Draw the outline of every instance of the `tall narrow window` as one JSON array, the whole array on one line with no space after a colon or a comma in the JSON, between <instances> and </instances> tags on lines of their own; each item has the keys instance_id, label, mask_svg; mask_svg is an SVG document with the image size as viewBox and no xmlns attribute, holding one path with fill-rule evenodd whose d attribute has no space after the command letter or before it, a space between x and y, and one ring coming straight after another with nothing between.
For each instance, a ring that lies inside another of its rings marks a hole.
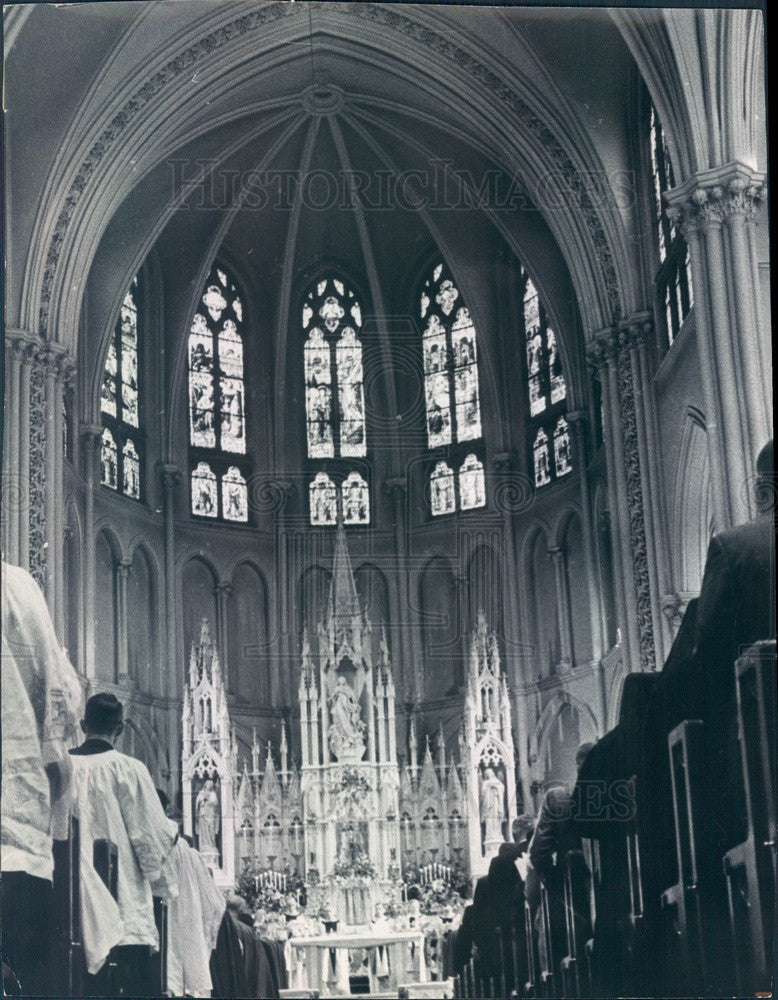
<instances>
[{"instance_id":1,"label":"tall narrow window","mask_svg":"<svg viewBox=\"0 0 778 1000\"><path fill-rule=\"evenodd\" d=\"M657 293L660 309L664 313L666 334L666 347L670 346L680 331L681 327L693 304L693 295L689 257L687 244L673 222L664 210L663 195L676 185L670 157L662 127L653 105L650 109L649 133L654 219L659 261L656 279Z\"/></svg>"},{"instance_id":2,"label":"tall narrow window","mask_svg":"<svg viewBox=\"0 0 778 1000\"><path fill-rule=\"evenodd\" d=\"M534 283L526 271L522 269L522 285L524 340L527 368L528 439L531 455L535 486L540 488L572 472L569 433L566 416L567 387L557 338Z\"/></svg>"},{"instance_id":3,"label":"tall narrow window","mask_svg":"<svg viewBox=\"0 0 778 1000\"><path fill-rule=\"evenodd\" d=\"M242 323L243 311L241 299L234 283L220 267L213 267L190 329L189 348L190 440L192 446L243 454L246 450Z\"/></svg>"},{"instance_id":4,"label":"tall narrow window","mask_svg":"<svg viewBox=\"0 0 778 1000\"><path fill-rule=\"evenodd\" d=\"M445 449L446 460L439 461L432 467L428 481L431 514L436 516L483 506L485 499L482 463L475 454L466 454L462 444L479 440L482 436L476 329L470 313L446 265L438 261L422 286L419 302L419 312L422 325L422 356L425 390L427 442L430 449ZM477 471L470 463L477 463Z\"/></svg>"},{"instance_id":5,"label":"tall narrow window","mask_svg":"<svg viewBox=\"0 0 778 1000\"><path fill-rule=\"evenodd\" d=\"M423 325L423 352L428 446L433 448L459 441L471 441L482 437L477 360L476 331L469 312L444 264L438 263L425 283L420 296L420 314Z\"/></svg>"},{"instance_id":6,"label":"tall narrow window","mask_svg":"<svg viewBox=\"0 0 778 1000\"><path fill-rule=\"evenodd\" d=\"M188 351L189 422L192 513L198 516L221 519L232 522L248 522L247 461L239 458L247 451L244 370L244 311L242 298L235 282L223 267L215 264L210 272L190 327Z\"/></svg>"},{"instance_id":7,"label":"tall narrow window","mask_svg":"<svg viewBox=\"0 0 778 1000\"><path fill-rule=\"evenodd\" d=\"M360 338L363 324L362 307L354 291L340 278L328 274L311 285L304 297L301 310L301 326L304 339L303 368L306 412L306 441L308 459L328 461L328 468L336 478L319 468L309 486L310 521L313 526L328 526L336 524L339 495L345 525L369 524L369 489L366 481L343 459L360 458L367 454L362 343Z\"/></svg>"},{"instance_id":8,"label":"tall narrow window","mask_svg":"<svg viewBox=\"0 0 778 1000\"><path fill-rule=\"evenodd\" d=\"M337 278L329 277L318 281L306 295L302 309L302 327L305 335L304 360L308 454L309 458L363 457L366 453L362 347L359 337L362 324L361 306L353 291Z\"/></svg>"},{"instance_id":9,"label":"tall narrow window","mask_svg":"<svg viewBox=\"0 0 778 1000\"><path fill-rule=\"evenodd\" d=\"M101 413L103 425L107 428L112 444L108 443L104 433L101 456L102 479L103 484L134 499L140 499L142 492L141 470L144 445L140 414L139 356L141 343L140 301L139 278L135 276L123 300L108 348L101 387ZM107 472L111 466L114 474Z\"/></svg>"}]
</instances>

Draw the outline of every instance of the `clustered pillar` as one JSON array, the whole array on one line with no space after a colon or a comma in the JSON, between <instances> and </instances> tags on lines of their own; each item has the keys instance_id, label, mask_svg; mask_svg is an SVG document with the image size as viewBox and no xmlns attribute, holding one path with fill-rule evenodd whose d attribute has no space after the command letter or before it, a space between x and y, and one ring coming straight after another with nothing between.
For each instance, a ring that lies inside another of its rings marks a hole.
<instances>
[{"instance_id":1,"label":"clustered pillar","mask_svg":"<svg viewBox=\"0 0 778 1000\"><path fill-rule=\"evenodd\" d=\"M754 463L757 453L771 435L771 368L761 306L756 247L756 219L765 194L765 175L739 162L696 174L666 195L669 217L680 227L688 243L695 297L696 331L706 412L706 424L715 528L721 530L749 519L756 513Z\"/></svg>"}]
</instances>

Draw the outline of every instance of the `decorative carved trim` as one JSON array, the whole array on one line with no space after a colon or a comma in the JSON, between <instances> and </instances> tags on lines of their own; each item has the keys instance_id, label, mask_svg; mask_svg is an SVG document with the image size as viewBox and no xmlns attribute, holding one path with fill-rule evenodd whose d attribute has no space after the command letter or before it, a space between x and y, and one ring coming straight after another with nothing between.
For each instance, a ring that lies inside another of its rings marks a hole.
<instances>
[{"instance_id":1,"label":"decorative carved trim","mask_svg":"<svg viewBox=\"0 0 778 1000\"><path fill-rule=\"evenodd\" d=\"M638 433L635 406L635 391L630 353L633 346L646 335L647 320L641 316L637 322L626 325L619 331L618 384L624 446L624 458L629 512L630 544L634 573L641 666L644 671L652 671L655 665L654 636L642 487L642 475L646 470L641 470L638 446Z\"/></svg>"},{"instance_id":2,"label":"decorative carved trim","mask_svg":"<svg viewBox=\"0 0 778 1000\"><path fill-rule=\"evenodd\" d=\"M587 186L589 180L581 175L551 129L519 95L505 81L471 54L452 41L452 36L437 32L415 21L384 4L356 4L349 5L348 10L353 14L383 26L395 29L445 58L449 63L468 73L489 91L491 95L511 110L519 119L522 128L527 130L552 158L556 176L576 203L585 221L607 292L609 309L614 320L620 318L621 308L617 274L608 238Z\"/></svg>"},{"instance_id":3,"label":"decorative carved trim","mask_svg":"<svg viewBox=\"0 0 778 1000\"><path fill-rule=\"evenodd\" d=\"M708 230L736 217L741 217L752 223L766 195L766 175L738 162L695 175L679 187L665 193L666 213L670 219L686 235L692 230Z\"/></svg>"},{"instance_id":4,"label":"decorative carved trim","mask_svg":"<svg viewBox=\"0 0 778 1000\"><path fill-rule=\"evenodd\" d=\"M39 349L34 352L30 376L30 425L28 430L30 441L29 466L29 558L30 572L41 587L45 586L47 554L46 531L46 386L47 352ZM55 488L54 484L49 484L51 489Z\"/></svg>"},{"instance_id":5,"label":"decorative carved trim","mask_svg":"<svg viewBox=\"0 0 778 1000\"><path fill-rule=\"evenodd\" d=\"M67 231L78 203L86 188L90 178L96 171L103 159L130 124L163 89L183 73L188 72L201 57L211 57L213 53L236 38L261 28L271 22L296 12L293 4L285 2L276 2L255 9L205 36L171 60L128 99L104 129L90 150L72 182L56 223L48 248L39 305L40 328L43 335L47 332L53 286Z\"/></svg>"},{"instance_id":6,"label":"decorative carved trim","mask_svg":"<svg viewBox=\"0 0 778 1000\"><path fill-rule=\"evenodd\" d=\"M472 55L452 42L450 37L422 25L381 4L350 4L347 9L355 15L400 32L439 54L467 72L519 118L521 124L547 152L553 163L553 172L580 210L593 246L593 257L598 261L608 299L608 307L614 321L620 317L621 307L617 273L608 238L587 185L591 183L591 176L583 177L546 122L500 77ZM183 73L191 71L195 63L237 38L262 28L272 22L295 13L294 5L287 2L274 2L253 10L205 36L171 60L128 99L106 127L91 148L71 184L48 246L39 303L39 320L41 332L45 335L48 327L54 281L68 228L89 181L106 155L130 124L161 91Z\"/></svg>"}]
</instances>

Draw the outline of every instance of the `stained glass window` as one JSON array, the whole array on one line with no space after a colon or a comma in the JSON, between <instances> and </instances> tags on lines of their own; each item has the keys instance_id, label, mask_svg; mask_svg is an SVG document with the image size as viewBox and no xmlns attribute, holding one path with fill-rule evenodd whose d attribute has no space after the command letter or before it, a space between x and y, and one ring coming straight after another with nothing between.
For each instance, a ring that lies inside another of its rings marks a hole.
<instances>
[{"instance_id":1,"label":"stained glass window","mask_svg":"<svg viewBox=\"0 0 778 1000\"><path fill-rule=\"evenodd\" d=\"M218 503L216 475L206 462L200 462L192 472L191 481L191 495L192 513L198 516L216 518L218 514L217 503Z\"/></svg>"},{"instance_id":2,"label":"stained glass window","mask_svg":"<svg viewBox=\"0 0 778 1000\"><path fill-rule=\"evenodd\" d=\"M139 302L140 297L139 280L136 276L125 294L108 347L101 386L101 412L103 425L110 430L113 448L108 447L104 434L103 449L106 453L102 478L104 484L135 499L141 499L142 483L141 476L144 439L141 427L139 374L139 357L141 338ZM113 467L113 473L108 475L106 462ZM114 457L109 462L107 454L111 450Z\"/></svg>"},{"instance_id":3,"label":"stained glass window","mask_svg":"<svg viewBox=\"0 0 778 1000\"><path fill-rule=\"evenodd\" d=\"M526 355L527 375L528 438L532 453L535 487L541 487L572 471L569 436L565 414L567 395L567 386L558 341L536 287L531 277L522 269L523 294L524 346Z\"/></svg>"},{"instance_id":4,"label":"stained glass window","mask_svg":"<svg viewBox=\"0 0 778 1000\"><path fill-rule=\"evenodd\" d=\"M222 503L223 517L228 520L240 522L246 522L248 518L248 498L246 481L237 467L231 466L222 478Z\"/></svg>"},{"instance_id":5,"label":"stained glass window","mask_svg":"<svg viewBox=\"0 0 778 1000\"><path fill-rule=\"evenodd\" d=\"M107 428L105 428L102 435L101 442L101 481L103 485L115 490L118 488L118 451L116 441L111 431Z\"/></svg>"},{"instance_id":6,"label":"stained glass window","mask_svg":"<svg viewBox=\"0 0 778 1000\"><path fill-rule=\"evenodd\" d=\"M439 461L435 467L430 478L431 511L434 517L454 512L456 507L453 470L443 461Z\"/></svg>"},{"instance_id":7,"label":"stained glass window","mask_svg":"<svg viewBox=\"0 0 778 1000\"><path fill-rule=\"evenodd\" d=\"M662 195L676 186L670 156L662 126L653 105L650 109L649 134L654 222L657 240L659 263L656 282L660 305L664 308L666 327L666 347L670 345L677 336L685 319L693 304L692 279L687 245L683 237L665 211Z\"/></svg>"},{"instance_id":8,"label":"stained glass window","mask_svg":"<svg viewBox=\"0 0 778 1000\"><path fill-rule=\"evenodd\" d=\"M443 264L438 263L423 287L420 296L420 317L424 324L422 343L428 446L432 448L480 438L482 434L477 359L477 335L471 316L452 277Z\"/></svg>"},{"instance_id":9,"label":"stained glass window","mask_svg":"<svg viewBox=\"0 0 778 1000\"><path fill-rule=\"evenodd\" d=\"M366 442L362 347L359 335L362 325L361 306L353 290L338 278L328 277L319 280L307 293L302 308L302 328L305 336L304 363L308 456L312 458L363 457L366 453Z\"/></svg>"},{"instance_id":10,"label":"stained glass window","mask_svg":"<svg viewBox=\"0 0 778 1000\"><path fill-rule=\"evenodd\" d=\"M132 440L128 438L122 450L122 489L125 494L136 499L140 499L140 467L139 456Z\"/></svg>"},{"instance_id":11,"label":"stained glass window","mask_svg":"<svg viewBox=\"0 0 778 1000\"><path fill-rule=\"evenodd\" d=\"M335 525L337 520L337 490L335 484L325 472L319 472L309 486L310 502L310 520L312 525Z\"/></svg>"},{"instance_id":12,"label":"stained glass window","mask_svg":"<svg viewBox=\"0 0 778 1000\"><path fill-rule=\"evenodd\" d=\"M368 486L365 480L356 472L351 472L342 483L341 490L343 517L344 524L368 524L370 519Z\"/></svg>"},{"instance_id":13,"label":"stained glass window","mask_svg":"<svg viewBox=\"0 0 778 1000\"><path fill-rule=\"evenodd\" d=\"M551 482L549 463L548 438L542 427L538 431L533 444L534 467L535 483L536 487L541 487Z\"/></svg>"},{"instance_id":14,"label":"stained glass window","mask_svg":"<svg viewBox=\"0 0 778 1000\"><path fill-rule=\"evenodd\" d=\"M227 453L242 454L246 453L246 428L243 345L243 305L236 285L223 269L214 266L208 278L190 329L188 349L189 381L190 443L195 448L216 449Z\"/></svg>"},{"instance_id":15,"label":"stained glass window","mask_svg":"<svg viewBox=\"0 0 778 1000\"><path fill-rule=\"evenodd\" d=\"M469 510L485 506L485 488L483 463L479 461L475 454L469 454L462 465L459 472L459 484L460 504L461 510Z\"/></svg>"}]
</instances>

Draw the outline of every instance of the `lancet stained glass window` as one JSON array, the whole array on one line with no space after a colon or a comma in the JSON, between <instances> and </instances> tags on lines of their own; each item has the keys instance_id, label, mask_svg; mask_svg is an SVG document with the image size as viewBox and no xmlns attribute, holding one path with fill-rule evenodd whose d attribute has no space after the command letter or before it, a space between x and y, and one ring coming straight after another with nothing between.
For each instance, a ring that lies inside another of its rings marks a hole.
<instances>
[{"instance_id":1,"label":"lancet stained glass window","mask_svg":"<svg viewBox=\"0 0 778 1000\"><path fill-rule=\"evenodd\" d=\"M476 331L469 312L452 277L443 263L438 263L423 286L420 297L420 317L424 326L422 343L428 446L432 448L480 438L482 434L477 359Z\"/></svg>"},{"instance_id":2,"label":"lancet stained glass window","mask_svg":"<svg viewBox=\"0 0 778 1000\"><path fill-rule=\"evenodd\" d=\"M659 303L665 314L667 341L665 346L669 347L677 336L685 319L693 304L693 293L690 264L687 244L664 208L663 195L676 185L671 160L663 130L657 113L652 105L649 115L649 138L654 218L657 240L659 263L656 280Z\"/></svg>"},{"instance_id":3,"label":"lancet stained glass window","mask_svg":"<svg viewBox=\"0 0 778 1000\"><path fill-rule=\"evenodd\" d=\"M244 371L244 307L240 290L226 269L215 263L207 279L190 327L188 342L188 370L191 510L193 515L236 523L247 523L249 519L248 477L251 463L245 457L247 446Z\"/></svg>"},{"instance_id":4,"label":"lancet stained glass window","mask_svg":"<svg viewBox=\"0 0 778 1000\"><path fill-rule=\"evenodd\" d=\"M190 328L188 349L189 377L190 444L195 447L239 454L246 453L246 430L243 343L243 304L236 285L222 268L214 266L209 276Z\"/></svg>"},{"instance_id":5,"label":"lancet stained glass window","mask_svg":"<svg viewBox=\"0 0 778 1000\"><path fill-rule=\"evenodd\" d=\"M325 472L318 472L309 487L310 513L311 525L324 526L337 524L337 489L331 478Z\"/></svg>"},{"instance_id":6,"label":"lancet stained glass window","mask_svg":"<svg viewBox=\"0 0 778 1000\"><path fill-rule=\"evenodd\" d=\"M558 341L536 287L528 273L522 268L522 288L524 341L527 369L528 436L534 473L535 487L540 488L573 471L568 427L566 417L567 386Z\"/></svg>"},{"instance_id":7,"label":"lancet stained glass window","mask_svg":"<svg viewBox=\"0 0 778 1000\"><path fill-rule=\"evenodd\" d=\"M473 452L466 456L457 473L444 461L437 462L429 478L431 512L434 517L452 513L458 508L463 511L484 507L486 502L485 490L484 465Z\"/></svg>"},{"instance_id":8,"label":"lancet stained glass window","mask_svg":"<svg viewBox=\"0 0 778 1000\"><path fill-rule=\"evenodd\" d=\"M139 279L136 275L125 294L108 347L101 388L101 413L103 425L109 430L110 445L104 433L101 449L102 484L135 499L140 499L142 490L141 472L144 443L140 414L139 357L142 335L140 316L140 296Z\"/></svg>"},{"instance_id":9,"label":"lancet stained glass window","mask_svg":"<svg viewBox=\"0 0 778 1000\"><path fill-rule=\"evenodd\" d=\"M302 306L302 328L306 339L304 349L304 370L307 434L307 450L309 458L362 457L366 455L366 441L362 345L359 337L362 326L362 310L355 293L340 279L330 276L319 280L309 289Z\"/></svg>"},{"instance_id":10,"label":"lancet stained glass window","mask_svg":"<svg viewBox=\"0 0 778 1000\"><path fill-rule=\"evenodd\" d=\"M341 490L343 517L344 524L368 524L370 519L369 502L369 492L367 482L356 472L351 472L342 483Z\"/></svg>"}]
</instances>

